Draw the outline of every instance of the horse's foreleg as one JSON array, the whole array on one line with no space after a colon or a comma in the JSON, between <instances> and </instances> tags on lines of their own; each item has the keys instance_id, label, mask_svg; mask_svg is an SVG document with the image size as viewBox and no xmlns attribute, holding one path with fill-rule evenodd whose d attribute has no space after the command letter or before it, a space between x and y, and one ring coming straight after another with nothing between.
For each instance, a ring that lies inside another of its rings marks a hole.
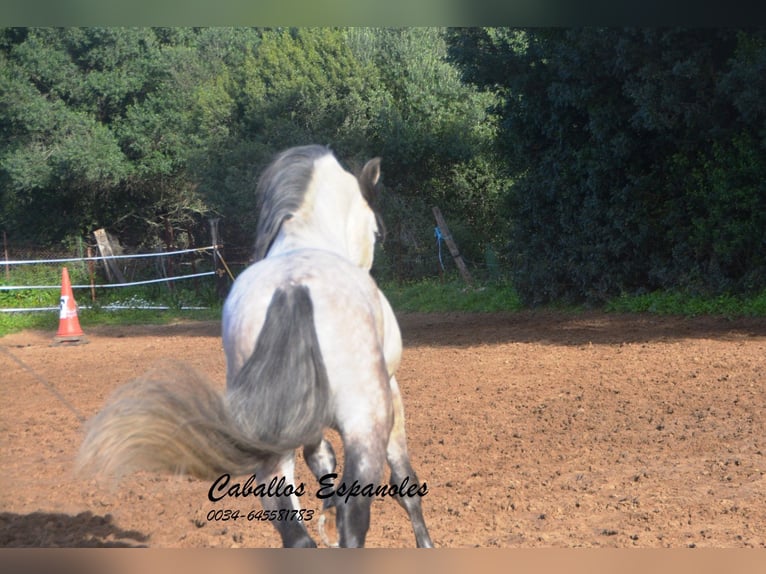
<instances>
[{"instance_id":1,"label":"horse's foreleg","mask_svg":"<svg viewBox=\"0 0 766 574\"><path fill-rule=\"evenodd\" d=\"M387 449L387 457L391 472L390 484L400 486L406 480L409 486L403 490L406 494L410 488L414 491L412 496L407 494L395 496L396 501L407 511L413 528L418 547L432 548L433 544L427 529L422 512L421 497L424 492L425 484L420 484L408 456L406 442L405 423L403 403L396 378L391 376L391 384L394 413L394 424L389 439ZM416 492L413 485L418 485Z\"/></svg>"},{"instance_id":2,"label":"horse's foreleg","mask_svg":"<svg viewBox=\"0 0 766 574\"><path fill-rule=\"evenodd\" d=\"M318 445L305 447L303 452L307 464L317 480L321 480L324 476L335 472L336 464L336 457L332 446L324 437ZM339 547L339 542L336 521L335 497L324 498L323 505L323 510L317 522L319 533L323 543L331 547Z\"/></svg>"},{"instance_id":3,"label":"horse's foreleg","mask_svg":"<svg viewBox=\"0 0 766 574\"><path fill-rule=\"evenodd\" d=\"M261 498L264 511L276 511L277 517L281 514L288 519L271 520L281 537L284 547L316 547L316 543L312 539L302 521L292 519L293 515L292 510L300 510L300 504L295 494L288 496L278 493L274 496L265 496ZM273 478L277 478L277 484L282 478L284 486L291 485L299 489L299 486L294 484L294 453L289 453L280 463L273 474L264 481L268 484Z\"/></svg>"}]
</instances>

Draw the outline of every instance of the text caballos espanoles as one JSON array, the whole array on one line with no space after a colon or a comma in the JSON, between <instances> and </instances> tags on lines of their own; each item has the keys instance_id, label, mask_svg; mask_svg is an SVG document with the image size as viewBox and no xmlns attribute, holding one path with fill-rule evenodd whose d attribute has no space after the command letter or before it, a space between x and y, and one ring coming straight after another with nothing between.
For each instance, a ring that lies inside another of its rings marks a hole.
<instances>
[{"instance_id":1,"label":"text caballos espanoles","mask_svg":"<svg viewBox=\"0 0 766 574\"><path fill-rule=\"evenodd\" d=\"M428 493L427 483L410 483L409 477L404 477L399 484L361 484L355 479L350 485L343 482L336 485L337 473L329 473L322 476L319 480L320 487L315 494L318 499L325 499L334 496L344 498L346 503L351 498L360 496L367 497L405 496L410 497L418 496L422 497ZM223 474L212 483L208 493L208 499L214 503L229 497L288 497L294 495L300 497L306 493L306 488L303 482L296 485L287 482L285 477L273 477L269 483L258 483L254 473L243 482L232 482L230 474Z\"/></svg>"}]
</instances>

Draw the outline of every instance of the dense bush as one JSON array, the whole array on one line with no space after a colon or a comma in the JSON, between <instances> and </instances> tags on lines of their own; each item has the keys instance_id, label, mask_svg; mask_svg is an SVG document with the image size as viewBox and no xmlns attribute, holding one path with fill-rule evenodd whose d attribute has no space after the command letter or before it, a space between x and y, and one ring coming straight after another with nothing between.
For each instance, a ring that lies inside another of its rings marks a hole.
<instances>
[{"instance_id":1,"label":"dense bush","mask_svg":"<svg viewBox=\"0 0 766 574\"><path fill-rule=\"evenodd\" d=\"M440 206L466 261L496 278L507 269L524 303L603 301L620 294L638 295L662 290L711 295L757 292L766 285L766 31L759 29L537 29L475 28L465 29L43 28L0 29L0 227L13 241L32 239L44 246L87 236L102 226L136 250L208 244L207 218L220 215L227 245L248 250L255 222L253 189L259 173L275 152L287 146L312 142L330 145L351 168L378 154L383 157L383 194L379 203L389 234L378 252L376 274L381 279L412 279L439 274L432 207Z\"/></svg>"},{"instance_id":2,"label":"dense bush","mask_svg":"<svg viewBox=\"0 0 766 574\"><path fill-rule=\"evenodd\" d=\"M761 289L766 285L766 94L766 35L763 31L631 29L473 30L451 32L452 56L463 64L466 78L504 96L502 133L498 143L516 181L508 198L513 216L510 243L514 281L525 302L537 303L554 300L601 301L617 294L673 288L702 293L740 292Z\"/></svg>"},{"instance_id":3,"label":"dense bush","mask_svg":"<svg viewBox=\"0 0 766 574\"><path fill-rule=\"evenodd\" d=\"M351 169L378 154L383 157L386 215L392 229L402 228L380 256L381 271L396 275L423 274L424 268L407 264L424 256L420 242L408 239L433 230L431 207L437 201L445 212L459 214L467 226L466 241L478 250L498 235L484 230L501 197L494 161L488 155L496 124L487 109L492 96L463 83L456 68L446 60L446 47L441 30L433 28L390 29L114 28L0 29L0 226L13 240L34 239L45 245L72 237L84 237L103 226L126 244L139 249L207 244L208 217L222 216L221 231L227 243L238 248L250 245L256 218L254 188L260 171L275 153L288 146L310 143L329 144Z\"/></svg>"}]
</instances>

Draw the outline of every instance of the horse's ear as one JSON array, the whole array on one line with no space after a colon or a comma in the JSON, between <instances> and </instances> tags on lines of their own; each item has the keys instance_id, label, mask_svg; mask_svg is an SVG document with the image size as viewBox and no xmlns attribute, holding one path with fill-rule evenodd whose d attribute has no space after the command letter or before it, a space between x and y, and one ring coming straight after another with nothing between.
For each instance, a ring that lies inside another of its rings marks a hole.
<instances>
[{"instance_id":1,"label":"horse's ear","mask_svg":"<svg viewBox=\"0 0 766 574\"><path fill-rule=\"evenodd\" d=\"M381 159L379 156L368 161L365 165L362 171L362 177L368 181L371 186L375 186L378 182L380 177L380 169Z\"/></svg>"},{"instance_id":2,"label":"horse's ear","mask_svg":"<svg viewBox=\"0 0 766 574\"><path fill-rule=\"evenodd\" d=\"M359 178L361 188L364 196L371 205L375 197L375 188L380 178L381 168L380 170L381 159L379 156L368 161L363 168Z\"/></svg>"}]
</instances>

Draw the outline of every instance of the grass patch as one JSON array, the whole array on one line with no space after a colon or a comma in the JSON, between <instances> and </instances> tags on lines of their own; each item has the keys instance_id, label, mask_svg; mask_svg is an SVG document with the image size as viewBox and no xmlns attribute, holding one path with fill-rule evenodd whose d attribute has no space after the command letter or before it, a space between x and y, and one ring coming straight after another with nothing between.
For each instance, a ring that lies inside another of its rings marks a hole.
<instances>
[{"instance_id":1,"label":"grass patch","mask_svg":"<svg viewBox=\"0 0 766 574\"><path fill-rule=\"evenodd\" d=\"M87 334L87 328L98 325L136 325L165 324L180 320L202 321L217 320L221 319L221 304L205 309L183 310L176 308L172 308L165 310L154 310L132 309L109 310L104 308L80 309L78 313L78 319L81 326ZM59 317L58 310L50 311L10 313L0 313L0 337L23 330L30 329L50 331L52 337L56 333L59 323Z\"/></svg>"},{"instance_id":2,"label":"grass patch","mask_svg":"<svg viewBox=\"0 0 766 574\"><path fill-rule=\"evenodd\" d=\"M442 282L436 279L429 279L405 284L385 283L380 286L395 310L403 312L446 312L453 311L476 312L515 312L525 308L510 282L490 283L471 289L458 279ZM613 299L601 307L604 312L643 313L662 315L677 315L691 317L701 316L750 317L766 317L766 289L757 295L747 296L722 295L713 297L693 296L677 292L658 292L642 295L625 295ZM554 303L546 306L547 309L577 313L587 308Z\"/></svg>"},{"instance_id":3,"label":"grass patch","mask_svg":"<svg viewBox=\"0 0 766 574\"><path fill-rule=\"evenodd\" d=\"M475 287L469 287L461 281L455 280L442 282L437 279L429 279L406 284L388 283L381 285L382 290L395 310L403 312L447 312L451 311L486 312L518 311L524 308L515 290L509 283L503 282L491 283Z\"/></svg>"},{"instance_id":4,"label":"grass patch","mask_svg":"<svg viewBox=\"0 0 766 574\"><path fill-rule=\"evenodd\" d=\"M612 312L647 313L661 315L678 315L690 317L713 315L732 318L741 317L757 317L766 316L766 289L759 294L748 296L721 295L713 297L690 295L678 292L656 292L640 295L621 296L612 300L605 305L605 311Z\"/></svg>"},{"instance_id":5,"label":"grass patch","mask_svg":"<svg viewBox=\"0 0 766 574\"><path fill-rule=\"evenodd\" d=\"M9 313L0 313L0 337L16 332L28 329L33 329L48 330L55 334L58 324L58 312L49 312Z\"/></svg>"}]
</instances>

